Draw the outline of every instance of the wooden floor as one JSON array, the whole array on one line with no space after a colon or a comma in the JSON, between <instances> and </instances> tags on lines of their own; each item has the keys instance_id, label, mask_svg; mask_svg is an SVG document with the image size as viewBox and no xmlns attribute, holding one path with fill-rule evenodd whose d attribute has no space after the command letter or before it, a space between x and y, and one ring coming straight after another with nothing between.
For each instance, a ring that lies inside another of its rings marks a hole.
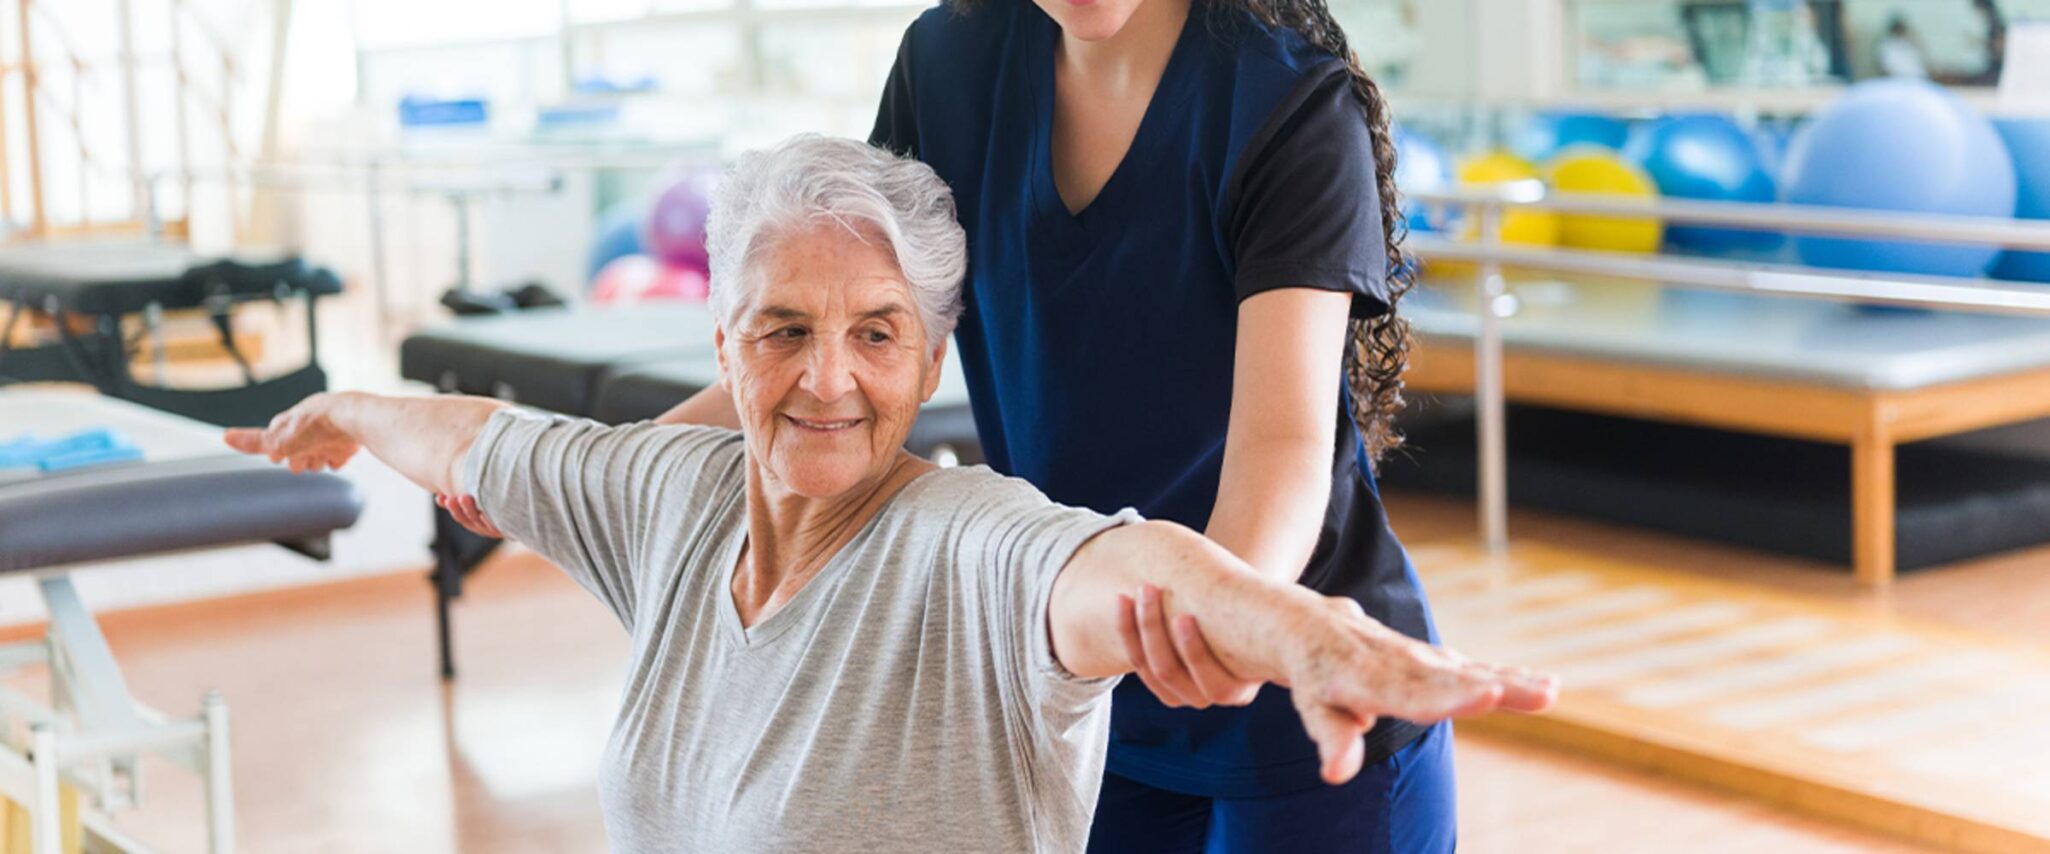
<instances>
[{"instance_id":1,"label":"wooden floor","mask_svg":"<svg viewBox=\"0 0 2050 854\"><path fill-rule=\"evenodd\" d=\"M418 575L391 576L198 604L105 615L101 621L137 695L174 715L192 712L204 688L221 687L233 710L236 783L242 850L257 852L542 852L598 850L602 844L593 780L622 675L626 638L599 605L536 557L515 555L498 559L476 578L457 615L462 679L446 688L433 673L430 589ZM1483 852L1673 851L1908 851L1909 846L1763 807L1751 801L1462 731L1458 740L1463 850ZM195 850L200 840L198 787L181 773L151 765L149 805L123 823L169 851Z\"/></svg>"},{"instance_id":2,"label":"wooden floor","mask_svg":"<svg viewBox=\"0 0 2050 854\"><path fill-rule=\"evenodd\" d=\"M1919 573L1885 594L1858 589L1843 568L1787 560L1680 539L1534 514L1516 515L1510 554L1489 559L1471 545L1471 504L1397 495L1390 512L1409 543L1447 643L1478 657L1518 661L1559 671L1567 681L1559 709L1543 718L1492 718L1469 728L1689 777L1817 814L1964 851L2050 850L2050 725L2050 637L2040 616L2050 595L2050 549L2031 550Z\"/></svg>"}]
</instances>

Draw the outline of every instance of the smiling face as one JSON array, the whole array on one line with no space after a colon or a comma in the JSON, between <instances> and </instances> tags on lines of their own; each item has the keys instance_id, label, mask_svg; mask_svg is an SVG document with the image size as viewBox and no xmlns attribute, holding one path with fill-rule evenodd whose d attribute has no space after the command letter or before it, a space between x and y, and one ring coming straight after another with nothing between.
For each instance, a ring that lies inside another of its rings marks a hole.
<instances>
[{"instance_id":1,"label":"smiling face","mask_svg":"<svg viewBox=\"0 0 2050 854\"><path fill-rule=\"evenodd\" d=\"M909 287L884 239L863 240L836 222L822 222L799 231L772 236L747 271L754 285L730 326L717 331L719 361L741 417L751 466L770 491L818 499L831 498L879 481L891 471L921 405L937 388L944 345L930 349Z\"/></svg>"}]
</instances>

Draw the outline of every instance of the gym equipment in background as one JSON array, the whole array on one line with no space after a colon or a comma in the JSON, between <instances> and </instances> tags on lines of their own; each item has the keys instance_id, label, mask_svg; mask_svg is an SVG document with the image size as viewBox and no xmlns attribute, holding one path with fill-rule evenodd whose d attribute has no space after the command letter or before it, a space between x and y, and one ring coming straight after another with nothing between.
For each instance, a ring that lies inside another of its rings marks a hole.
<instances>
[{"instance_id":1,"label":"gym equipment in background","mask_svg":"<svg viewBox=\"0 0 2050 854\"><path fill-rule=\"evenodd\" d=\"M641 234L648 207L644 199L629 199L614 204L603 213L599 220L595 236L589 250L586 271L586 280L594 280L605 266L620 257L644 253Z\"/></svg>"},{"instance_id":2,"label":"gym equipment in background","mask_svg":"<svg viewBox=\"0 0 2050 854\"><path fill-rule=\"evenodd\" d=\"M1487 187L1519 182L1539 183L1541 179L1537 168L1528 161L1508 152L1497 151L1460 161L1456 173L1459 187ZM1550 212L1530 210L1511 210L1503 215L1500 232L1501 240L1506 243L1549 246L1558 243L1559 226L1558 217ZM1467 216L1461 231L1463 237L1472 238L1479 232L1475 217Z\"/></svg>"},{"instance_id":3,"label":"gym equipment in background","mask_svg":"<svg viewBox=\"0 0 2050 854\"><path fill-rule=\"evenodd\" d=\"M717 174L702 170L681 170L665 181L649 206L641 237L645 253L659 259L670 266L699 271L709 275L709 258L705 243L705 225L710 212L710 194L717 181Z\"/></svg>"},{"instance_id":4,"label":"gym equipment in background","mask_svg":"<svg viewBox=\"0 0 2050 854\"><path fill-rule=\"evenodd\" d=\"M10 676L31 668L51 683L50 697L0 688L0 703L26 732L26 739L6 738L0 772L8 796L26 808L36 852L149 850L107 815L139 805L145 792L142 757L149 754L154 768L183 767L202 780L208 844L190 849L224 854L235 849L228 705L217 691L205 695L198 715L171 718L133 699L105 638L71 582L72 568L149 555L273 543L319 561L328 558L331 533L357 523L363 499L351 482L333 474L294 474L279 465L234 453L223 444L219 428L91 393L0 388L0 435L81 436L94 429L130 438L143 459L117 465L56 470L0 469L0 574L35 582L50 615L47 637L0 648L0 659Z\"/></svg>"},{"instance_id":5,"label":"gym equipment in background","mask_svg":"<svg viewBox=\"0 0 2050 854\"><path fill-rule=\"evenodd\" d=\"M327 377L318 360L317 298L342 292L338 276L294 257L253 259L206 259L181 245L148 241L83 241L34 244L0 249L0 299L13 304L0 333L0 386L12 381L84 382L108 395L223 426L258 426L306 396L326 390ZM244 381L240 386L217 389L187 389L138 383L131 372L131 362L152 346L160 383L166 360L159 333L165 311L202 310L207 313L227 354L237 363ZM309 353L306 364L278 376L259 379L232 330L231 315L237 307L254 302L286 303L303 302ZM58 340L46 345L15 349L12 330L34 310L51 316Z\"/></svg>"},{"instance_id":6,"label":"gym equipment in background","mask_svg":"<svg viewBox=\"0 0 2050 854\"><path fill-rule=\"evenodd\" d=\"M1953 94L1925 80L1889 79L1857 83L1824 109L1795 137L1782 180L1781 200L1788 203L1939 214L2009 217L2016 212L2015 164L1992 124ZM1792 239L1801 261L1813 266L1931 275L1983 276L2001 252L1997 247L1799 236Z\"/></svg>"},{"instance_id":7,"label":"gym equipment in background","mask_svg":"<svg viewBox=\"0 0 2050 854\"><path fill-rule=\"evenodd\" d=\"M622 305L651 300L685 300L703 302L708 298L708 279L701 269L673 266L652 256L635 254L617 258L606 265L593 280L590 298L595 303L607 305Z\"/></svg>"},{"instance_id":8,"label":"gym equipment in background","mask_svg":"<svg viewBox=\"0 0 2050 854\"><path fill-rule=\"evenodd\" d=\"M1568 147L1547 164L1544 171L1546 184L1563 193L1599 194L1656 199L1657 188L1650 176L1612 149L1584 144ZM1622 217L1573 214L1559 217L1559 243L1572 248L1643 254L1658 252L1662 237L1662 225L1658 219L1646 217Z\"/></svg>"},{"instance_id":9,"label":"gym equipment in background","mask_svg":"<svg viewBox=\"0 0 2050 854\"><path fill-rule=\"evenodd\" d=\"M1530 119L1513 135L1509 147L1516 155L1532 162L1543 162L1574 145L1591 144L1615 150L1623 149L1630 134L1630 124L1625 120L1601 114L1558 112L1541 112Z\"/></svg>"},{"instance_id":10,"label":"gym equipment in background","mask_svg":"<svg viewBox=\"0 0 2050 854\"><path fill-rule=\"evenodd\" d=\"M1451 187L1454 181L1452 162L1442 147L1428 137L1406 129L1396 129L1395 136L1397 155L1396 183L1402 193L1438 192ZM1404 201L1403 211L1411 231L1437 231L1445 224L1437 220L1446 217L1445 212L1434 212L1415 202Z\"/></svg>"},{"instance_id":11,"label":"gym equipment in background","mask_svg":"<svg viewBox=\"0 0 2050 854\"><path fill-rule=\"evenodd\" d=\"M1739 202L1770 203L1777 199L1777 187L1757 139L1728 118L1714 113L1667 116L1649 124L1626 145L1625 156L1644 170L1656 186L1659 195L1673 198ZM1664 232L1667 246L1710 254L1731 249L1762 249L1777 245L1785 238L1774 232L1670 224Z\"/></svg>"},{"instance_id":12,"label":"gym equipment in background","mask_svg":"<svg viewBox=\"0 0 2050 854\"><path fill-rule=\"evenodd\" d=\"M2015 165L2018 195L2015 216L2030 219L2050 219L2050 119L2003 119L1994 121L1995 128L2005 143ZM2001 278L2050 283L2050 253L2009 251L1995 265L1993 274Z\"/></svg>"}]
</instances>

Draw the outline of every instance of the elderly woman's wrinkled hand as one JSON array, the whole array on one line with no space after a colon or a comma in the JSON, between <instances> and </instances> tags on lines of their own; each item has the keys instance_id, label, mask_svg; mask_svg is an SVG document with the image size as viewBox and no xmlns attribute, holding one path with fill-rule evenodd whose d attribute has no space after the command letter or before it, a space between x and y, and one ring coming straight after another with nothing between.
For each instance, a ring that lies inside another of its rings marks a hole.
<instances>
[{"instance_id":1,"label":"elderly woman's wrinkled hand","mask_svg":"<svg viewBox=\"0 0 2050 854\"><path fill-rule=\"evenodd\" d=\"M1453 652L1403 636L1365 615L1357 602L1343 597L1327 597L1323 604L1324 614L1304 620L1295 634L1286 681L1307 730L1318 745L1324 779L1334 785L1354 777L1365 758L1362 737L1382 715L1423 723L1502 710L1541 713L1555 702L1558 687L1556 678L1522 669L1473 662Z\"/></svg>"},{"instance_id":2,"label":"elderly woman's wrinkled hand","mask_svg":"<svg viewBox=\"0 0 2050 854\"><path fill-rule=\"evenodd\" d=\"M293 473L337 469L347 463L362 447L357 440L335 424L332 415L341 395L322 392L307 398L274 418L265 429L231 428L224 435L224 441L232 448L243 453L267 456L272 462L285 462Z\"/></svg>"}]
</instances>

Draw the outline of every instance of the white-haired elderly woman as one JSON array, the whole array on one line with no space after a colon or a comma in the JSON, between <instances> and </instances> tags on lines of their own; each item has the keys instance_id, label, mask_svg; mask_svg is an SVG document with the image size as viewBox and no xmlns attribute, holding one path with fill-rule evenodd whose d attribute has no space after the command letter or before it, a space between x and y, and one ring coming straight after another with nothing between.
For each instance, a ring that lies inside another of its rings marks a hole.
<instances>
[{"instance_id":1,"label":"white-haired elderly woman","mask_svg":"<svg viewBox=\"0 0 2050 854\"><path fill-rule=\"evenodd\" d=\"M307 399L262 430L229 431L230 445L305 469L335 468L363 447L432 492L472 494L502 529L553 561L613 610L634 640L629 679L605 754L600 796L611 845L625 851L1079 851L1085 844L1106 749L1109 689L1130 666L1119 636L1119 596L1151 585L1163 590L1168 613L1199 619L1203 639L1236 676L1288 684L1334 783L1358 770L1362 735L1379 714L1424 722L1501 707L1541 710L1554 693L1550 679L1465 661L1382 628L1351 603L1260 576L1199 534L1179 526L1056 506L1026 483L979 468L940 469L900 449L922 401L934 392L957 311L966 252L947 188L929 168L852 141L805 136L740 159L716 194L709 233L718 360L744 427L616 426L529 413L487 399L326 394Z\"/></svg>"}]
</instances>

